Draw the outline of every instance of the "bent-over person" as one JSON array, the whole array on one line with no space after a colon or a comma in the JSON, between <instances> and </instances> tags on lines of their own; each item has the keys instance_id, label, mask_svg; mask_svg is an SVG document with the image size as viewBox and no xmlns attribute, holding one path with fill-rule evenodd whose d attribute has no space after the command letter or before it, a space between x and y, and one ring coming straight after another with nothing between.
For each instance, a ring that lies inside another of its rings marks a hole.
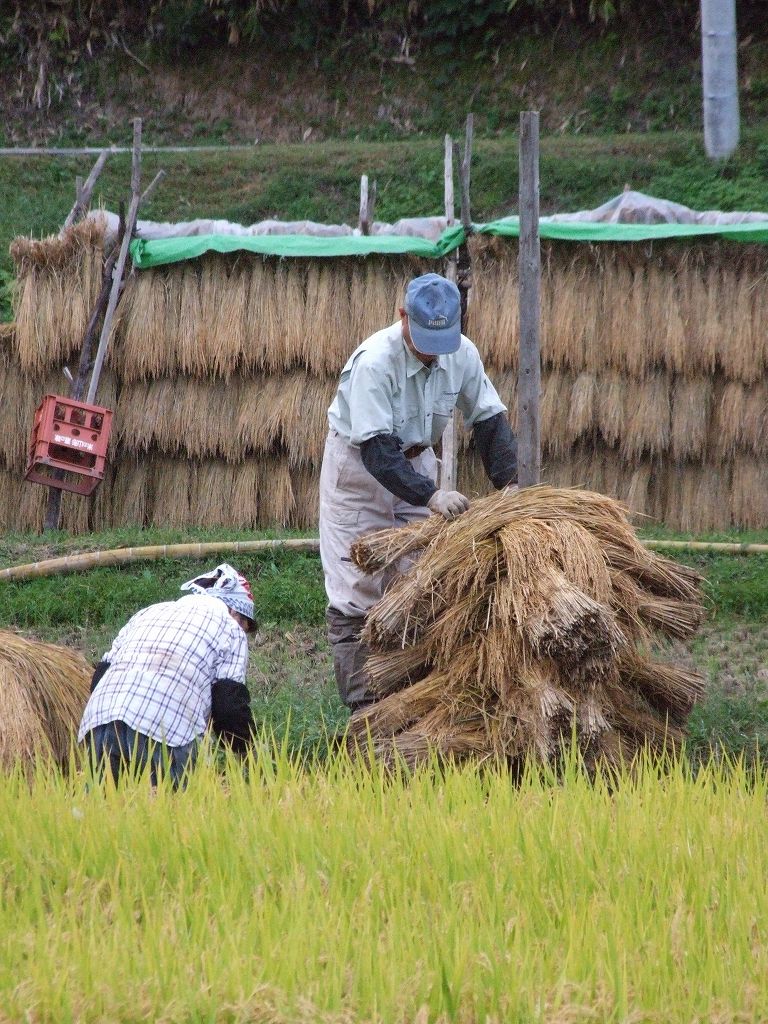
<instances>
[{"instance_id":1,"label":"bent-over person","mask_svg":"<svg viewBox=\"0 0 768 1024\"><path fill-rule=\"evenodd\" d=\"M215 735L239 754L245 752L253 734L253 722L246 680L248 657L247 633L255 629L254 602L248 581L227 563L180 586L189 594L177 600L153 604L137 612L120 631L94 672L89 696L77 738L87 745L92 759L99 768L108 765L115 782L127 768L141 772L148 764L153 785L165 771L176 787L194 763L200 741L209 723Z\"/></svg>"}]
</instances>

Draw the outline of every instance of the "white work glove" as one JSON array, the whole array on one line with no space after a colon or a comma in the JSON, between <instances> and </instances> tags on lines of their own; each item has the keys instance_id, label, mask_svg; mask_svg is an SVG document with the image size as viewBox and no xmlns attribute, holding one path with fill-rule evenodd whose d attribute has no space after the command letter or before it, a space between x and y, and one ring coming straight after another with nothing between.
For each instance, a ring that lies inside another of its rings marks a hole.
<instances>
[{"instance_id":1,"label":"white work glove","mask_svg":"<svg viewBox=\"0 0 768 1024\"><path fill-rule=\"evenodd\" d=\"M448 491L438 488L428 501L427 506L433 513L440 514L446 519L450 520L468 510L470 502L463 494L457 491Z\"/></svg>"}]
</instances>

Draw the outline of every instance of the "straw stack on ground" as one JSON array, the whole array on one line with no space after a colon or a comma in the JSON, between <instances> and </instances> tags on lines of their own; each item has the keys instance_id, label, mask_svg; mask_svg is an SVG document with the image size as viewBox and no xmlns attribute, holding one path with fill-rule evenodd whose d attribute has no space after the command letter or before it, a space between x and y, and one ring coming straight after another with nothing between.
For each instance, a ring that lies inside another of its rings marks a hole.
<instances>
[{"instance_id":1,"label":"straw stack on ground","mask_svg":"<svg viewBox=\"0 0 768 1024\"><path fill-rule=\"evenodd\" d=\"M542 486L480 499L466 513L450 523L437 516L409 527L372 534L353 545L352 558L363 571L374 572L420 556L369 613L363 637L372 651L367 665L379 701L350 721L350 740L354 745L372 742L375 755L389 764L401 757L410 768L426 761L434 750L442 759L471 760L500 759L517 766L528 758L550 763L574 733L587 763L629 761L645 744L658 751L679 744L685 720L704 685L698 674L653 659L648 650L656 638L688 638L702 621L701 578L695 571L651 553L638 542L623 506L608 497L591 492Z\"/></svg>"},{"instance_id":2,"label":"straw stack on ground","mask_svg":"<svg viewBox=\"0 0 768 1024\"><path fill-rule=\"evenodd\" d=\"M64 647L28 640L12 632L0 630L0 768L10 769L19 762L28 767L39 757L50 758L61 766L66 764L76 730L88 697L92 669L80 653Z\"/></svg>"}]
</instances>

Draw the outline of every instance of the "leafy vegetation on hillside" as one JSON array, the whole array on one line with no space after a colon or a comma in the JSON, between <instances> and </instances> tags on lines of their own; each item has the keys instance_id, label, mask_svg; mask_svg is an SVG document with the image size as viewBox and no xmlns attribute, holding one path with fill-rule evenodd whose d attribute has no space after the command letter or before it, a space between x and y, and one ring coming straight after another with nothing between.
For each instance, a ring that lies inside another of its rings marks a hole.
<instances>
[{"instance_id":1,"label":"leafy vegetation on hillside","mask_svg":"<svg viewBox=\"0 0 768 1024\"><path fill-rule=\"evenodd\" d=\"M443 212L442 140L414 139L397 143L329 142L306 146L258 146L250 150L224 153L146 154L146 181L162 166L169 174L143 212L148 219L179 221L201 217L222 218L246 224L268 217L356 223L359 203L359 175L365 172L378 182L376 218L390 222L401 217ZM617 194L626 185L699 208L768 209L768 130L748 132L738 153L726 164L715 165L704 157L698 136L677 134L543 139L541 149L541 213L594 207ZM0 275L11 271L7 245L18 233L38 237L57 231L74 199L74 176L87 174L93 158L34 157L0 160L0 191L6 197L0 224ZM472 175L472 215L477 222L516 211L518 183L517 139L508 136L476 141ZM114 211L126 193L130 175L128 155L110 156L94 197ZM11 317L6 301L3 318Z\"/></svg>"}]
</instances>

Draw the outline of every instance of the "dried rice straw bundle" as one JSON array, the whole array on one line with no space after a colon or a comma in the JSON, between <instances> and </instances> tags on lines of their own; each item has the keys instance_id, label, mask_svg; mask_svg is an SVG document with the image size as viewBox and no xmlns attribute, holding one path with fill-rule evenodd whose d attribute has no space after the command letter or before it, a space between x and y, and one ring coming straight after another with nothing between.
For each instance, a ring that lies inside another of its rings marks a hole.
<instances>
[{"instance_id":1,"label":"dried rice straw bundle","mask_svg":"<svg viewBox=\"0 0 768 1024\"><path fill-rule=\"evenodd\" d=\"M489 282L483 282L484 275L476 275L473 288L472 300L468 307L471 311L476 302L484 304L481 313L478 317L475 332L468 334L478 347L485 363L502 371L516 370L519 344L519 288L516 262L506 259L497 266L487 268Z\"/></svg>"},{"instance_id":2,"label":"dried rice straw bundle","mask_svg":"<svg viewBox=\"0 0 768 1024\"><path fill-rule=\"evenodd\" d=\"M672 454L676 460L703 457L707 446L712 398L711 380L704 377L685 378L677 377L672 388L671 428Z\"/></svg>"},{"instance_id":3,"label":"dried rice straw bundle","mask_svg":"<svg viewBox=\"0 0 768 1024\"><path fill-rule=\"evenodd\" d=\"M229 525L232 512L236 467L217 461L207 460L193 466L189 486L190 501L189 506L189 522L198 526L209 527Z\"/></svg>"},{"instance_id":4,"label":"dried rice straw bundle","mask_svg":"<svg viewBox=\"0 0 768 1024\"><path fill-rule=\"evenodd\" d=\"M254 528L258 522L259 505L262 474L262 467L261 460L249 458L235 468L232 491L231 524L243 528Z\"/></svg>"},{"instance_id":5,"label":"dried rice straw bundle","mask_svg":"<svg viewBox=\"0 0 768 1024\"><path fill-rule=\"evenodd\" d=\"M725 293L720 296L727 310L727 320L720 344L720 362L727 377L740 380L748 384L760 379L763 373L762 353L759 338L765 333L765 325L753 320L753 293L756 282L734 268L725 268L723 281Z\"/></svg>"},{"instance_id":6,"label":"dried rice straw bundle","mask_svg":"<svg viewBox=\"0 0 768 1024\"><path fill-rule=\"evenodd\" d=\"M418 560L395 581L368 615L363 637L371 652L368 664L370 683L381 699L350 720L351 745L372 744L372 753L390 765L400 758L413 768L435 752L443 759L482 761L487 758L554 760L574 733L589 762L633 755L646 743L659 749L679 741L685 717L702 689L697 675L647 660L642 650L651 637L689 637L703 618L699 574L649 552L636 538L623 506L602 494L540 486L477 500L466 514L448 523L438 517L363 538L352 546L351 559L365 572L391 572L403 559Z\"/></svg>"},{"instance_id":7,"label":"dried rice straw bundle","mask_svg":"<svg viewBox=\"0 0 768 1024\"><path fill-rule=\"evenodd\" d=\"M633 470L630 470L625 502L630 512L635 515L648 515L648 496L651 473L651 464L645 461Z\"/></svg>"},{"instance_id":8,"label":"dried rice straw bundle","mask_svg":"<svg viewBox=\"0 0 768 1024\"><path fill-rule=\"evenodd\" d=\"M212 361L209 355L210 347L206 344L209 332L215 330L222 312L217 311L210 320L203 320L200 277L197 264L192 261L187 261L169 271L169 305L174 308L173 339L172 346L178 371L193 375L205 375Z\"/></svg>"},{"instance_id":9,"label":"dried rice straw bundle","mask_svg":"<svg viewBox=\"0 0 768 1024\"><path fill-rule=\"evenodd\" d=\"M722 360L723 340L730 329L728 309L728 293L725 287L721 270L716 266L710 266L705 275L705 289L706 299L703 314L703 321L700 334L701 342L700 357L705 371L712 372Z\"/></svg>"},{"instance_id":10,"label":"dried rice straw bundle","mask_svg":"<svg viewBox=\"0 0 768 1024\"><path fill-rule=\"evenodd\" d=\"M618 443L624 432L624 416L626 397L631 385L627 378L615 371L610 371L600 377L596 395L596 425L606 444L612 447Z\"/></svg>"},{"instance_id":11,"label":"dried rice straw bundle","mask_svg":"<svg viewBox=\"0 0 768 1024\"><path fill-rule=\"evenodd\" d=\"M132 278L121 303L121 320L115 335L115 368L126 384L177 372L175 348L177 336L174 308L169 298L168 282L163 268L137 272Z\"/></svg>"},{"instance_id":12,"label":"dried rice straw bundle","mask_svg":"<svg viewBox=\"0 0 768 1024\"><path fill-rule=\"evenodd\" d=\"M194 471L194 467L186 461L167 458L153 458L150 463L150 481L148 490L152 493L153 500L148 518L151 525L181 528L193 525L205 525L192 516L190 507L191 499L191 488ZM206 493L201 499L215 508L221 500L221 495L217 493Z\"/></svg>"},{"instance_id":13,"label":"dried rice straw bundle","mask_svg":"<svg viewBox=\"0 0 768 1024\"><path fill-rule=\"evenodd\" d=\"M287 403L287 413L283 417L281 425L281 436L284 447L288 450L290 467L311 466L320 469L328 427L327 411L334 397L336 386L332 380L318 380L308 375L298 375L292 383L292 395Z\"/></svg>"},{"instance_id":14,"label":"dried rice straw bundle","mask_svg":"<svg viewBox=\"0 0 768 1024\"><path fill-rule=\"evenodd\" d=\"M273 272L272 302L270 308L273 318L272 329L276 336L271 345L273 360L267 363L268 368L283 371L302 366L305 362L304 354L307 341L307 329L311 330L311 325L307 325L308 290L306 281L308 268L303 261L292 260L277 264ZM317 337L317 326L310 336Z\"/></svg>"},{"instance_id":15,"label":"dried rice straw bundle","mask_svg":"<svg viewBox=\"0 0 768 1024\"><path fill-rule=\"evenodd\" d=\"M672 269L651 265L647 275L648 302L646 317L650 316L652 327L649 337L652 343L650 349L650 362L671 372L684 372L688 369L687 356L687 334L681 310L681 303L675 275Z\"/></svg>"},{"instance_id":16,"label":"dried rice straw bundle","mask_svg":"<svg viewBox=\"0 0 768 1024\"><path fill-rule=\"evenodd\" d=\"M9 470L0 463L0 530L9 531L16 529L16 517L19 503L18 494L20 483L20 478L18 474Z\"/></svg>"},{"instance_id":17,"label":"dried rice straw bundle","mask_svg":"<svg viewBox=\"0 0 768 1024\"><path fill-rule=\"evenodd\" d=\"M550 344L544 357L555 367L578 373L585 369L587 360L587 345L592 336L593 325L589 289L593 287L583 266L575 261L569 268L556 268L552 280L552 301L548 334Z\"/></svg>"},{"instance_id":18,"label":"dried rice straw bundle","mask_svg":"<svg viewBox=\"0 0 768 1024\"><path fill-rule=\"evenodd\" d=\"M294 499L294 508L289 525L302 530L316 528L319 517L319 471L306 468L301 468L291 472L291 486Z\"/></svg>"},{"instance_id":19,"label":"dried rice straw bundle","mask_svg":"<svg viewBox=\"0 0 768 1024\"><path fill-rule=\"evenodd\" d=\"M362 340L355 325L362 320L362 310L351 308L350 283L348 273L343 268L337 269L327 261L315 261L309 267L307 277L306 304L296 310L295 316L303 315L300 352L303 365L312 373L322 375L339 373L349 355ZM384 322L377 329L387 326ZM363 297L358 295L358 300L362 301Z\"/></svg>"},{"instance_id":20,"label":"dried rice straw bundle","mask_svg":"<svg viewBox=\"0 0 768 1024\"><path fill-rule=\"evenodd\" d=\"M406 288L413 273L403 264L392 260L369 257L365 260L367 302L360 327L361 333L358 343L367 336L395 321L399 315L399 307L403 304ZM350 353L357 346L353 345L350 349Z\"/></svg>"},{"instance_id":21,"label":"dried rice straw bundle","mask_svg":"<svg viewBox=\"0 0 768 1024\"><path fill-rule=\"evenodd\" d=\"M582 435L591 433L595 419L595 410L597 395L597 383L593 373L583 372L576 379L571 392L568 411L567 428L571 444L581 439Z\"/></svg>"},{"instance_id":22,"label":"dried rice straw bundle","mask_svg":"<svg viewBox=\"0 0 768 1024\"><path fill-rule=\"evenodd\" d=\"M676 464L671 462L665 467L668 480L666 491L667 496L663 519L674 528L685 532L700 533L715 529L723 522L723 510L729 506L728 471L724 467L697 463Z\"/></svg>"},{"instance_id":23,"label":"dried rice straw bundle","mask_svg":"<svg viewBox=\"0 0 768 1024\"><path fill-rule=\"evenodd\" d=\"M241 383L237 379L226 382L220 378L212 380L186 381L177 383L176 392L180 397L180 403L176 405L178 413L176 445L181 446L190 458L223 457L229 462L240 462L242 458L242 449L237 440L236 423ZM169 442L167 448L172 449Z\"/></svg>"},{"instance_id":24,"label":"dried rice straw bundle","mask_svg":"<svg viewBox=\"0 0 768 1024\"><path fill-rule=\"evenodd\" d=\"M764 456L768 454L768 384L762 382L756 384L747 391L742 424L742 434L744 445L758 456Z\"/></svg>"},{"instance_id":25,"label":"dried rice straw bundle","mask_svg":"<svg viewBox=\"0 0 768 1024\"><path fill-rule=\"evenodd\" d=\"M10 252L18 270L14 299L16 327L15 338L18 356L24 369L34 373L40 373L70 357L80 346L100 286L105 224L103 218L89 218L55 236L38 241L19 237L11 244Z\"/></svg>"},{"instance_id":26,"label":"dried rice straw bundle","mask_svg":"<svg viewBox=\"0 0 768 1024\"><path fill-rule=\"evenodd\" d=\"M746 456L740 456L734 461L732 483L730 490L730 512L733 525L741 529L763 529L768 521L768 468L764 460L759 460Z\"/></svg>"},{"instance_id":27,"label":"dried rice straw bundle","mask_svg":"<svg viewBox=\"0 0 768 1024\"><path fill-rule=\"evenodd\" d=\"M711 427L711 444L723 459L731 459L744 443L744 425L746 409L747 390L740 381L727 381L723 386L714 409Z\"/></svg>"},{"instance_id":28,"label":"dried rice straw bundle","mask_svg":"<svg viewBox=\"0 0 768 1024\"><path fill-rule=\"evenodd\" d=\"M145 526L148 521L148 513L153 501L151 463L147 458L132 456L124 456L114 466L114 478L111 497L111 516L109 525L117 527L133 525Z\"/></svg>"},{"instance_id":29,"label":"dried rice straw bundle","mask_svg":"<svg viewBox=\"0 0 768 1024\"><path fill-rule=\"evenodd\" d=\"M285 460L272 458L263 461L263 474L259 496L259 518L258 525L262 527L288 526L294 513L295 501L291 480L291 475Z\"/></svg>"},{"instance_id":30,"label":"dried rice straw bundle","mask_svg":"<svg viewBox=\"0 0 768 1024\"><path fill-rule=\"evenodd\" d=\"M279 343L279 335L272 330L273 323L277 323L279 312L275 308L274 283L274 273L271 264L267 264L265 260L254 258L248 264L250 275L244 329L244 349L242 363L243 369L254 370L261 370L279 359L277 352L272 350L272 346ZM201 283L201 294L205 284L205 266Z\"/></svg>"},{"instance_id":31,"label":"dried rice straw bundle","mask_svg":"<svg viewBox=\"0 0 768 1024\"><path fill-rule=\"evenodd\" d=\"M42 486L22 481L20 485L18 508L16 514L16 522L18 530L40 533L43 527L48 493L48 489Z\"/></svg>"},{"instance_id":32,"label":"dried rice straw bundle","mask_svg":"<svg viewBox=\"0 0 768 1024\"><path fill-rule=\"evenodd\" d=\"M215 316L206 322L205 338L197 348L197 360L193 371L199 376L217 376L228 380L249 347L249 333L248 326L250 290L253 275L250 261L239 260L231 269L224 265L213 271L221 280L222 302ZM286 317L291 313L285 310Z\"/></svg>"},{"instance_id":33,"label":"dried rice straw bundle","mask_svg":"<svg viewBox=\"0 0 768 1024\"><path fill-rule=\"evenodd\" d=\"M549 454L557 458L567 453L572 445L568 426L569 416L569 402L574 382L573 376L567 372L553 370L543 376L543 392L541 402L541 431L542 443Z\"/></svg>"},{"instance_id":34,"label":"dried rice straw bundle","mask_svg":"<svg viewBox=\"0 0 768 1024\"><path fill-rule=\"evenodd\" d=\"M621 446L622 455L627 462L644 454L659 455L665 452L669 444L671 417L670 388L670 379L666 373L655 373L643 381L630 388L625 408L625 426Z\"/></svg>"},{"instance_id":35,"label":"dried rice straw bundle","mask_svg":"<svg viewBox=\"0 0 768 1024\"><path fill-rule=\"evenodd\" d=\"M38 758L50 759L62 766L66 766L76 730L88 698L92 669L80 653L63 647L29 640L4 629L0 634L0 766L7 771L20 763L29 770Z\"/></svg>"}]
</instances>

